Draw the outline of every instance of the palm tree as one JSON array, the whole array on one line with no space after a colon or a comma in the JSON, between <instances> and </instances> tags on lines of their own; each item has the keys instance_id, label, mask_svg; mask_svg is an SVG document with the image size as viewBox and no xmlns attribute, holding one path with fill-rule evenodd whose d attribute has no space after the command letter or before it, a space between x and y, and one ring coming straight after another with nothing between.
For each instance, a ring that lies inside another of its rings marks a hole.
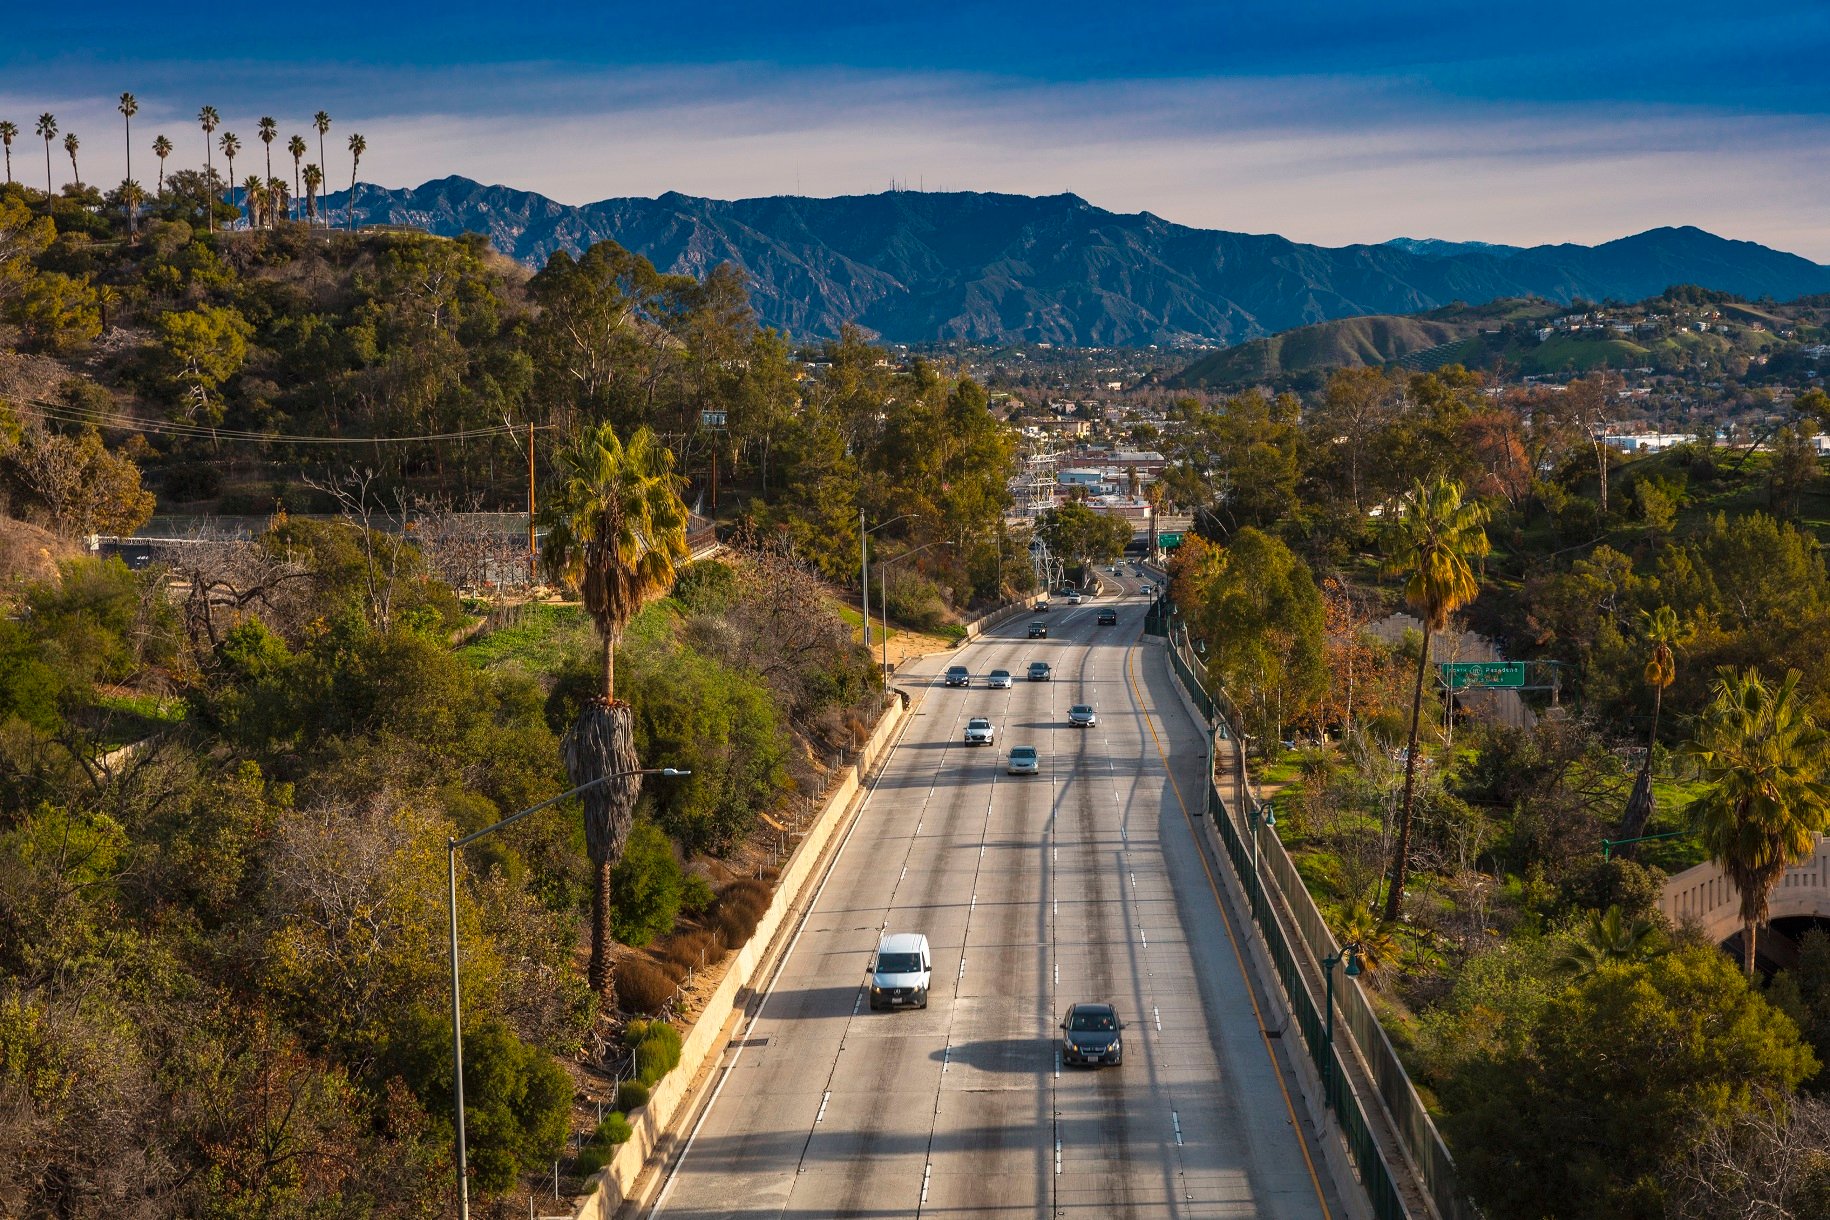
<instances>
[{"instance_id":1,"label":"palm tree","mask_svg":"<svg viewBox=\"0 0 1830 1220\"><path fill-rule=\"evenodd\" d=\"M1558 973L1578 979L1594 973L1607 963L1638 961L1654 955L1663 946L1659 926L1644 917L1627 918L1619 905L1612 905L1604 912L1592 912L1580 936L1556 960L1554 967Z\"/></svg>"},{"instance_id":2,"label":"palm tree","mask_svg":"<svg viewBox=\"0 0 1830 1220\"><path fill-rule=\"evenodd\" d=\"M126 144L126 180L132 181L131 162L131 119L138 109L137 98L130 92L124 92L119 96L117 108L124 118L124 132ZM131 236L136 230L136 209L134 203L128 203L128 227Z\"/></svg>"},{"instance_id":3,"label":"palm tree","mask_svg":"<svg viewBox=\"0 0 1830 1220\"><path fill-rule=\"evenodd\" d=\"M1464 502L1460 484L1439 476L1432 485L1417 481L1401 503L1399 514L1384 536L1385 572L1406 577L1403 596L1423 621L1423 637L1416 671L1406 762L1404 796L1384 916L1386 922L1398 920L1406 878L1414 805L1423 682L1428 665L1430 636L1445 627L1450 615L1476 598L1480 588L1469 561L1485 556L1491 548L1483 527L1489 513L1477 502Z\"/></svg>"},{"instance_id":4,"label":"palm tree","mask_svg":"<svg viewBox=\"0 0 1830 1220\"><path fill-rule=\"evenodd\" d=\"M11 149L13 141L18 136L18 128L16 124L10 121L0 120L0 145L4 145L6 184L11 185L13 181L11 170Z\"/></svg>"},{"instance_id":5,"label":"palm tree","mask_svg":"<svg viewBox=\"0 0 1830 1220\"><path fill-rule=\"evenodd\" d=\"M263 116L257 121L258 137L265 146L266 164L266 177L269 181L272 177L271 162L271 147L273 142L277 137L277 121L269 116Z\"/></svg>"},{"instance_id":6,"label":"palm tree","mask_svg":"<svg viewBox=\"0 0 1830 1220\"><path fill-rule=\"evenodd\" d=\"M231 132L225 131L219 140L219 145L228 162L228 178L231 206L235 208L240 216L240 206L235 199L234 160L241 147L241 141Z\"/></svg>"},{"instance_id":7,"label":"palm tree","mask_svg":"<svg viewBox=\"0 0 1830 1220\"><path fill-rule=\"evenodd\" d=\"M315 223L315 198L324 181L323 171L316 163L306 164L303 173L303 181L305 190L307 225Z\"/></svg>"},{"instance_id":8,"label":"palm tree","mask_svg":"<svg viewBox=\"0 0 1830 1220\"><path fill-rule=\"evenodd\" d=\"M325 111L321 110L314 114L312 124L318 135L320 147L320 158L318 163L321 168L329 164L325 153L324 140L332 122L331 116ZM330 220L327 215L327 227Z\"/></svg>"},{"instance_id":9,"label":"palm tree","mask_svg":"<svg viewBox=\"0 0 1830 1220\"><path fill-rule=\"evenodd\" d=\"M263 180L257 175L251 175L243 184L242 189L248 212L249 226L251 230L260 228L267 209L267 193Z\"/></svg>"},{"instance_id":10,"label":"palm tree","mask_svg":"<svg viewBox=\"0 0 1830 1220\"><path fill-rule=\"evenodd\" d=\"M349 199L346 205L346 211L350 228L354 229L353 211L355 198L355 193L360 157L366 150L366 140L360 133L353 133L348 140L348 148L352 156L352 185Z\"/></svg>"},{"instance_id":11,"label":"palm tree","mask_svg":"<svg viewBox=\"0 0 1830 1220\"><path fill-rule=\"evenodd\" d=\"M644 426L623 443L607 422L576 436L557 456L557 478L540 516L547 531L541 557L549 577L578 592L602 639L602 689L582 711L564 739L564 761L575 786L637 768L630 707L615 698L615 649L627 625L644 604L672 587L677 565L689 555L685 538L687 511L680 497L681 480L673 473L674 455ZM589 982L601 996L611 985L609 888L611 872L623 852L640 789L640 776L630 775L595 787L583 800L587 848L596 869Z\"/></svg>"},{"instance_id":12,"label":"palm tree","mask_svg":"<svg viewBox=\"0 0 1830 1220\"><path fill-rule=\"evenodd\" d=\"M1648 650L1643 676L1654 692L1655 703L1646 756L1629 799L1621 824L1619 836L1622 840L1630 840L1643 834L1656 808L1650 777L1653 753L1656 748L1663 692L1674 684L1676 676L1676 649L1689 639L1689 630L1670 606L1660 606L1656 611L1641 613L1641 624ZM1631 854L1634 845L1624 844L1623 853Z\"/></svg>"},{"instance_id":13,"label":"palm tree","mask_svg":"<svg viewBox=\"0 0 1830 1220\"><path fill-rule=\"evenodd\" d=\"M66 133L63 142L63 147L70 158L76 187L80 190L82 183L77 162L77 154L80 144L77 136L73 133Z\"/></svg>"},{"instance_id":14,"label":"palm tree","mask_svg":"<svg viewBox=\"0 0 1830 1220\"><path fill-rule=\"evenodd\" d=\"M1751 980L1755 971L1757 927L1767 921L1769 897L1788 867L1811 857L1830 812L1830 736L1816 725L1798 691L1799 671L1790 669L1780 685L1771 688L1754 668L1741 672L1722 666L1687 749L1709 787L1689 805L1710 859L1727 874L1739 893L1744 932L1743 965Z\"/></svg>"},{"instance_id":15,"label":"palm tree","mask_svg":"<svg viewBox=\"0 0 1830 1220\"><path fill-rule=\"evenodd\" d=\"M267 228L274 228L281 215L287 215L290 201L290 188L281 178L269 178L265 185L266 200L268 205L267 220Z\"/></svg>"},{"instance_id":16,"label":"palm tree","mask_svg":"<svg viewBox=\"0 0 1830 1220\"><path fill-rule=\"evenodd\" d=\"M301 196L300 183L301 161L307 150L307 146L302 136L295 134L289 138L287 148L294 161L295 173L292 196L295 200Z\"/></svg>"},{"instance_id":17,"label":"palm tree","mask_svg":"<svg viewBox=\"0 0 1830 1220\"><path fill-rule=\"evenodd\" d=\"M174 150L174 146L168 138L161 134L155 139L152 148L159 161L159 172L157 194L161 198L163 194L163 178L165 162Z\"/></svg>"},{"instance_id":18,"label":"palm tree","mask_svg":"<svg viewBox=\"0 0 1830 1220\"><path fill-rule=\"evenodd\" d=\"M53 114L45 112L38 117L35 132L42 137L45 143L47 170L47 212L51 211L51 203L54 193L52 184L51 155L51 143L58 131L57 120Z\"/></svg>"},{"instance_id":19,"label":"palm tree","mask_svg":"<svg viewBox=\"0 0 1830 1220\"><path fill-rule=\"evenodd\" d=\"M206 105L200 109L198 119L206 137L206 176L213 182L212 142L210 138L220 123L220 117L215 107ZM214 206L216 201L213 197L208 205L208 231L214 232Z\"/></svg>"}]
</instances>

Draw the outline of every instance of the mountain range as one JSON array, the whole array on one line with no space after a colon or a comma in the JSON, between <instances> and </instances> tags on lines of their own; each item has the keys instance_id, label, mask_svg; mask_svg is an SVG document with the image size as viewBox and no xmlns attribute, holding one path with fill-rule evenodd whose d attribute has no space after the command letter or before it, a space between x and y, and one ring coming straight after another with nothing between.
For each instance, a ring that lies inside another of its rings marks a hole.
<instances>
[{"instance_id":1,"label":"mountain range","mask_svg":"<svg viewBox=\"0 0 1830 1220\"><path fill-rule=\"evenodd\" d=\"M726 201L670 193L572 206L536 194L453 176L403 190L360 185L353 210L358 223L413 226L438 234L483 233L501 253L538 267L557 249L576 251L610 238L669 271L699 273L728 260L745 270L759 318L799 339L833 336L849 321L890 342L1044 342L1082 346L1240 342L1319 321L1361 315L1414 313L1458 301L1476 304L1504 297L1638 300L1684 282L1754 298L1786 299L1830 291L1830 268L1750 242L1724 239L1692 227L1660 228L1592 247L1568 244L1524 248L1418 239L1340 247L1304 244L1276 236L1191 228L1146 213L1114 214L1069 193L1044 197L972 192L895 192L830 198L783 196ZM343 216L347 192L323 200L330 215Z\"/></svg>"}]
</instances>

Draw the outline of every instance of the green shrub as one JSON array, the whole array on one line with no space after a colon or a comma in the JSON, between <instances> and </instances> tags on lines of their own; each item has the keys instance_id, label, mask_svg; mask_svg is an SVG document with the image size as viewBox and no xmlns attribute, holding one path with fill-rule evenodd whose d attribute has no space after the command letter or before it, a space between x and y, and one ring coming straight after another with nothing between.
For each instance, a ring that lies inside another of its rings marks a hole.
<instances>
[{"instance_id":1,"label":"green shrub","mask_svg":"<svg viewBox=\"0 0 1830 1220\"><path fill-rule=\"evenodd\" d=\"M631 1022L625 1033L625 1038L635 1054L636 1079L650 1088L678 1064L682 1047L681 1035L673 1026L664 1021Z\"/></svg>"},{"instance_id":2,"label":"green shrub","mask_svg":"<svg viewBox=\"0 0 1830 1220\"><path fill-rule=\"evenodd\" d=\"M679 572L671 596L689 611L710 614L720 613L729 608L737 594L736 572L730 565L716 560L702 560L688 565Z\"/></svg>"},{"instance_id":3,"label":"green shrub","mask_svg":"<svg viewBox=\"0 0 1830 1220\"><path fill-rule=\"evenodd\" d=\"M676 992L679 979L661 965L640 957L628 957L618 963L615 973L615 987L618 1004L624 1011L654 1015L660 1013Z\"/></svg>"},{"instance_id":4,"label":"green shrub","mask_svg":"<svg viewBox=\"0 0 1830 1220\"><path fill-rule=\"evenodd\" d=\"M639 1108L649 1101L649 1090L647 1086L635 1080L624 1080L618 1087L615 1103L618 1110L627 1113Z\"/></svg>"},{"instance_id":5,"label":"green shrub","mask_svg":"<svg viewBox=\"0 0 1830 1220\"><path fill-rule=\"evenodd\" d=\"M613 1111L605 1116L591 1136L581 1148L573 1166L580 1176L588 1177L602 1169L614 1155L616 1147L627 1141L632 1134L632 1127L623 1113Z\"/></svg>"},{"instance_id":6,"label":"green shrub","mask_svg":"<svg viewBox=\"0 0 1830 1220\"><path fill-rule=\"evenodd\" d=\"M596 1130L592 1142L611 1147L619 1145L627 1141L632 1134L632 1128L624 1113L613 1111L605 1117Z\"/></svg>"},{"instance_id":7,"label":"green shrub","mask_svg":"<svg viewBox=\"0 0 1830 1220\"><path fill-rule=\"evenodd\" d=\"M653 823L642 820L634 824L623 856L612 872L612 935L620 942L640 948L672 928L680 910L683 885L682 872L667 836Z\"/></svg>"},{"instance_id":8,"label":"green shrub","mask_svg":"<svg viewBox=\"0 0 1830 1220\"><path fill-rule=\"evenodd\" d=\"M702 915L714 902L716 895L708 879L703 874L687 872L682 879L680 906L683 913L695 917Z\"/></svg>"}]
</instances>

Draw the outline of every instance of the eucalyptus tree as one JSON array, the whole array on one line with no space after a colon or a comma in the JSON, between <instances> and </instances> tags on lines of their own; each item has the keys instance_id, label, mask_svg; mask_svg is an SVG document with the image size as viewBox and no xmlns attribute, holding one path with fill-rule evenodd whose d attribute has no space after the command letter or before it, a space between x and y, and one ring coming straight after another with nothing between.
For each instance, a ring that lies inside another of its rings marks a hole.
<instances>
[{"instance_id":1,"label":"eucalyptus tree","mask_svg":"<svg viewBox=\"0 0 1830 1220\"><path fill-rule=\"evenodd\" d=\"M564 739L564 761L574 786L616 775L621 777L598 785L583 797L587 846L595 871L589 983L601 995L610 992L610 877L626 843L641 785L633 735L633 718L629 705L615 697L615 649L626 627L646 603L671 589L678 567L689 555L686 539L687 511L680 495L682 481L674 472L674 455L644 426L622 442L611 423L602 423L579 434L556 455L556 479L540 515L546 531L541 560L549 577L578 593L600 636L602 647L601 690L586 704Z\"/></svg>"},{"instance_id":2,"label":"eucalyptus tree","mask_svg":"<svg viewBox=\"0 0 1830 1220\"><path fill-rule=\"evenodd\" d=\"M214 180L212 154L212 136L220 122L220 116L215 107L206 105L201 108L198 115L198 120L206 137L206 176L213 184ZM214 209L215 201L212 190L212 197L209 204L207 219L209 232L214 232Z\"/></svg>"},{"instance_id":3,"label":"eucalyptus tree","mask_svg":"<svg viewBox=\"0 0 1830 1220\"><path fill-rule=\"evenodd\" d=\"M11 150L13 141L19 133L17 125L10 121L0 119L0 146L4 146L6 183L10 185L13 181L11 170Z\"/></svg>"},{"instance_id":4,"label":"eucalyptus tree","mask_svg":"<svg viewBox=\"0 0 1830 1220\"><path fill-rule=\"evenodd\" d=\"M228 178L230 193L230 203L237 211L239 218L240 206L236 200L235 194L234 161L241 148L241 142L234 133L225 131L219 139L218 144L228 163Z\"/></svg>"},{"instance_id":5,"label":"eucalyptus tree","mask_svg":"<svg viewBox=\"0 0 1830 1220\"><path fill-rule=\"evenodd\" d=\"M1743 926L1743 966L1751 981L1755 972L1757 927L1767 922L1770 896L1789 867L1812 857L1818 836L1830 826L1830 736L1815 723L1799 690L1800 671L1790 670L1777 686L1769 685L1756 669L1721 667L1687 748L1707 787L1689 806L1709 858L1721 868L1737 889Z\"/></svg>"},{"instance_id":6,"label":"eucalyptus tree","mask_svg":"<svg viewBox=\"0 0 1830 1220\"><path fill-rule=\"evenodd\" d=\"M294 161L294 182L291 196L295 200L301 197L300 182L302 158L307 151L307 146L302 136L295 134L288 139L287 149Z\"/></svg>"},{"instance_id":7,"label":"eucalyptus tree","mask_svg":"<svg viewBox=\"0 0 1830 1220\"><path fill-rule=\"evenodd\" d=\"M159 174L156 194L162 197L165 172L165 162L175 149L172 143L165 135L161 134L155 140L152 146L153 151L159 160Z\"/></svg>"},{"instance_id":8,"label":"eucalyptus tree","mask_svg":"<svg viewBox=\"0 0 1830 1220\"><path fill-rule=\"evenodd\" d=\"M117 109L123 115L126 162L126 181L132 181L133 177L131 169L131 119L138 111L137 97L130 92L123 92L118 98ZM130 235L136 231L137 221L137 204L129 201L127 207L128 228ZM135 195L144 193L136 189Z\"/></svg>"},{"instance_id":9,"label":"eucalyptus tree","mask_svg":"<svg viewBox=\"0 0 1830 1220\"><path fill-rule=\"evenodd\" d=\"M1385 573L1405 577L1404 600L1422 619L1423 633L1415 676L1406 760L1404 794L1384 913L1386 921L1398 920L1408 868L1408 856L1414 811L1422 693L1429 662L1430 637L1446 626L1450 615L1476 598L1480 587L1470 562L1487 555L1491 547L1484 528L1488 513L1478 502L1464 502L1461 484L1439 477L1429 485L1418 479L1399 505L1399 512L1382 537Z\"/></svg>"},{"instance_id":10,"label":"eucalyptus tree","mask_svg":"<svg viewBox=\"0 0 1830 1220\"><path fill-rule=\"evenodd\" d=\"M34 132L44 139L46 154L47 184L47 212L49 211L54 192L52 181L52 158L51 154L52 142L58 131L57 121L53 113L45 112L38 117Z\"/></svg>"},{"instance_id":11,"label":"eucalyptus tree","mask_svg":"<svg viewBox=\"0 0 1830 1220\"><path fill-rule=\"evenodd\" d=\"M352 156L352 185L346 207L349 227L354 230L354 205L360 158L367 149L366 140L360 133L353 133L348 139L348 149Z\"/></svg>"}]
</instances>

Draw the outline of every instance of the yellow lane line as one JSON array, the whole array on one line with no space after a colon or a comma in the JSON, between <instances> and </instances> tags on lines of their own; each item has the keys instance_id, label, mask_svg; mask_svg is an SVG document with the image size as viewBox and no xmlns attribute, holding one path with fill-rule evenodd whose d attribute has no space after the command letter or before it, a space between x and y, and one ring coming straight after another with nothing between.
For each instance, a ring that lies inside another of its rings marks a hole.
<instances>
[{"instance_id":1,"label":"yellow lane line","mask_svg":"<svg viewBox=\"0 0 1830 1220\"><path fill-rule=\"evenodd\" d=\"M1328 1205L1298 1117L1287 1087L1246 966L1230 913L1204 852L1197 842L1197 854L1218 906L1261 1034L1261 1038L1284 1100L1310 1178L1326 1220L1332 1220L1332 1213ZM1135 671L1135 661L1138 649L1134 644L1127 662L1127 674L1135 702L1144 717L1163 764L1175 798L1189 826L1192 837L1198 837L1199 832L1181 794L1162 741L1139 687Z\"/></svg>"}]
</instances>

